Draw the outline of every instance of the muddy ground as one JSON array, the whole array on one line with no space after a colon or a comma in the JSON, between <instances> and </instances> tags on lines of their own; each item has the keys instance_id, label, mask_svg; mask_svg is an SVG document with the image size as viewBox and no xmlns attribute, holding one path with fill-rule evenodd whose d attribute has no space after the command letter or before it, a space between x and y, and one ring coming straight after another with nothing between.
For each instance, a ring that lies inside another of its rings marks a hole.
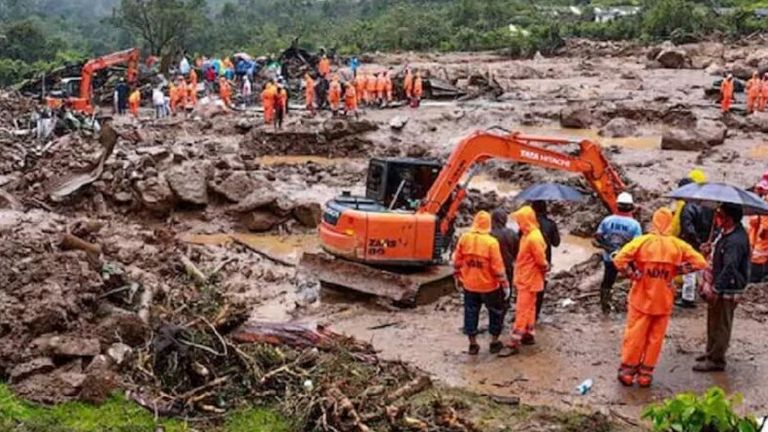
<instances>
[{"instance_id":1,"label":"muddy ground","mask_svg":"<svg viewBox=\"0 0 768 432\"><path fill-rule=\"evenodd\" d=\"M103 149L91 137L70 134L40 145L29 138L0 135L3 151L0 157L0 228L4 242L0 282L0 375L26 398L47 402L94 396L93 381L110 387L127 379L92 365L92 359L124 344L139 351L154 326L151 317L169 315L168 306L182 304L190 283L182 258L187 258L213 280L232 320L320 321L333 329L372 343L383 359L403 360L428 372L436 381L485 394L520 397L523 403L602 413L631 429L644 405L684 390L703 390L713 384L744 393L746 408L758 412L768 405L768 359L762 339L768 316L763 287L755 287L738 313L728 373L696 376L689 368L704 343L705 307L675 313L652 390L624 389L615 381L627 283L621 283L614 303L618 312L606 318L600 314L596 295L602 269L587 238L606 211L595 201L553 209L566 241L557 250L537 345L505 361L484 354L470 359L460 330L462 313L458 293L414 309L396 310L359 295L320 291L296 272L301 251L318 248L315 233L321 204L342 191L363 192L368 158L375 156L412 156L445 159L460 139L474 131L498 126L512 131L598 140L639 201L644 225L655 207L671 204L662 198L693 167L702 168L712 179L748 187L763 173L768 153L763 131L768 131L768 115L744 116L742 94L737 96L736 113L723 115L707 92L719 67L757 67L761 59L748 59L746 50L723 50L719 43L685 47L686 69L668 69L649 59L647 48L579 42L563 57L513 61L493 53L429 55L378 55L376 67L408 63L468 89L468 100L426 100L420 108L364 109L360 120L331 119L327 112L311 119L301 109L291 112L282 133L263 125L258 109L230 112L204 105L189 117L153 120L148 109L139 121L118 117L114 127L137 140L121 139L96 181L54 201L50 194L78 173L93 168ZM535 181L564 181L581 187L578 176L493 160L475 178L459 223L466 224L474 210L502 205L511 209L513 194ZM502 91L486 92L469 78L491 74ZM66 232L99 248L88 252L63 241ZM575 387L587 377L596 382L587 396L575 395ZM396 116L408 121L400 131L389 126ZM0 127L13 129L10 116L2 116Z\"/></svg>"}]
</instances>

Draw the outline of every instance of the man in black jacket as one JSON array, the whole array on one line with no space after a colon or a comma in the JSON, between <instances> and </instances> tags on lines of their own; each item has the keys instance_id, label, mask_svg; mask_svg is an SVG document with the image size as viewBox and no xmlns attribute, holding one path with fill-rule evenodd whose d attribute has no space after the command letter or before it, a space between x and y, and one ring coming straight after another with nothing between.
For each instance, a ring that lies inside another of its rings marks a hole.
<instances>
[{"instance_id":1,"label":"man in black jacket","mask_svg":"<svg viewBox=\"0 0 768 432\"><path fill-rule=\"evenodd\" d=\"M712 281L705 281L702 294L709 303L707 318L707 345L705 354L696 359L698 363L693 367L693 371L702 372L724 371L726 364L725 356L729 345L732 331L734 315L739 298L745 290L749 277L750 246L748 236L742 224L743 211L740 206L725 204L718 209L715 217L716 223L721 230L720 238L715 242L712 263ZM706 244L701 248L706 252L710 251L710 246Z\"/></svg>"},{"instance_id":2,"label":"man in black jacket","mask_svg":"<svg viewBox=\"0 0 768 432\"><path fill-rule=\"evenodd\" d=\"M535 211L540 230L546 243L546 253L547 261L551 269L552 261L552 249L559 246L561 241L558 228L556 222L548 217L547 205L545 201L535 201L530 204ZM546 280L545 282L545 289L541 291L537 294L536 313L537 322L543 305L544 297L544 293L546 289Z\"/></svg>"},{"instance_id":3,"label":"man in black jacket","mask_svg":"<svg viewBox=\"0 0 768 432\"><path fill-rule=\"evenodd\" d=\"M507 228L508 214L504 209L497 209L492 214L492 228L491 235L498 240L500 246L501 252L505 267L507 278L511 288L513 280L514 265L517 255L519 247L519 239L518 235L514 230Z\"/></svg>"},{"instance_id":4,"label":"man in black jacket","mask_svg":"<svg viewBox=\"0 0 768 432\"><path fill-rule=\"evenodd\" d=\"M709 241L714 215L713 210L693 202L686 202L681 211L680 216L680 229L679 238L685 241L698 251L701 251L701 245ZM695 308L695 289L700 280L700 273L692 273L683 277L685 279L691 278L691 287L689 292L685 281L678 304L680 307ZM681 187L694 181L687 177L679 182L677 186Z\"/></svg>"}]
</instances>

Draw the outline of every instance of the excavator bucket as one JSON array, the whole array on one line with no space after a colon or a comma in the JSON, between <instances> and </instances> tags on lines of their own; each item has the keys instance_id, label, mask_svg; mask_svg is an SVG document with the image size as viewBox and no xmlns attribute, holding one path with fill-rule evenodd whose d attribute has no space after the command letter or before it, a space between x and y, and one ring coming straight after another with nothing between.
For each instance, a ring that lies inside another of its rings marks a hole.
<instances>
[{"instance_id":1,"label":"excavator bucket","mask_svg":"<svg viewBox=\"0 0 768 432\"><path fill-rule=\"evenodd\" d=\"M449 266L441 265L424 268L396 270L390 269L382 269L336 257L324 252L305 252L302 257L300 263L300 270L310 277L317 279L324 286L355 291L392 300L397 305L406 307L429 303L455 290L452 274L454 270Z\"/></svg>"}]
</instances>

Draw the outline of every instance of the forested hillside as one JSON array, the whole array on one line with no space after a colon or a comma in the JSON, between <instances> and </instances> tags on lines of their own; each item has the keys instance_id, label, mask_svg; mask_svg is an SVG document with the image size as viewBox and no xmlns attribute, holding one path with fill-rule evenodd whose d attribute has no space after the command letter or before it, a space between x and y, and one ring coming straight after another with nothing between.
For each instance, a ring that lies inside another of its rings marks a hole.
<instances>
[{"instance_id":1,"label":"forested hillside","mask_svg":"<svg viewBox=\"0 0 768 432\"><path fill-rule=\"evenodd\" d=\"M754 9L764 6L763 2L733 1L652 0L548 1L500 0L148 0L0 0L0 83L7 84L29 73L51 65L134 46L141 46L146 53L163 55L185 48L191 52L211 55L245 50L257 54L280 52L297 36L306 48L335 47L346 53L379 50L463 50L508 49L512 55L531 55L537 51L547 52L557 47L565 36L581 36L602 39L696 39L715 33L733 37L763 29L767 23L754 15ZM630 15L600 22L600 15L612 6L636 6L641 8Z\"/></svg>"}]
</instances>

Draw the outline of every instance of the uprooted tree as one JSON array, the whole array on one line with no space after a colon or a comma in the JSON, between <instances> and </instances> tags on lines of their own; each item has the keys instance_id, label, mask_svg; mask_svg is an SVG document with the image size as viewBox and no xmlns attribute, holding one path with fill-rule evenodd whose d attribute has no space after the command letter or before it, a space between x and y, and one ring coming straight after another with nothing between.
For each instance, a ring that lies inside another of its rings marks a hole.
<instances>
[{"instance_id":1,"label":"uprooted tree","mask_svg":"<svg viewBox=\"0 0 768 432\"><path fill-rule=\"evenodd\" d=\"M114 24L140 37L146 44L152 55L166 56L173 53L188 42L198 29L202 28L206 20L206 0L121 0L119 9L115 13L113 18Z\"/></svg>"}]
</instances>

